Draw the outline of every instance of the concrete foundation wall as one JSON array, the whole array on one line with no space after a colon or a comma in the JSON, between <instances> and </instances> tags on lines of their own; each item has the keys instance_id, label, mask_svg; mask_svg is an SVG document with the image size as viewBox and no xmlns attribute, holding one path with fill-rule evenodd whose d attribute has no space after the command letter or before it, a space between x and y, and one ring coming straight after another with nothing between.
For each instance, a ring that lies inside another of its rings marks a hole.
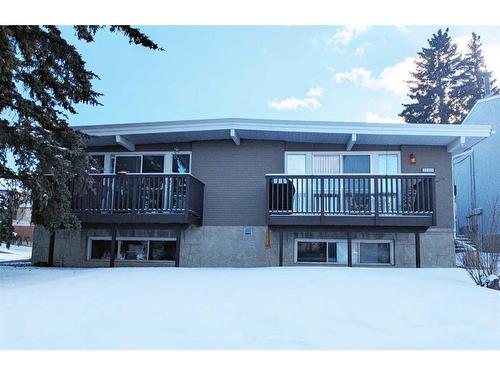
<instances>
[{"instance_id":1,"label":"concrete foundation wall","mask_svg":"<svg viewBox=\"0 0 500 375\"><path fill-rule=\"evenodd\" d=\"M111 236L111 231L104 229L84 229L80 231L60 231L56 232L55 240L54 263L55 266L71 267L109 267L109 261L105 260L88 260L88 241L90 237L107 237ZM49 233L38 225L35 229L35 239L32 251L32 263L37 265L37 262L47 262L48 258L49 238ZM166 238L175 237L175 231L169 230L118 230L117 237L151 237ZM134 261L125 261L115 260L115 266L174 266L176 263L169 261L156 261L152 262Z\"/></svg>"},{"instance_id":2,"label":"concrete foundation wall","mask_svg":"<svg viewBox=\"0 0 500 375\"><path fill-rule=\"evenodd\" d=\"M279 265L278 232L270 231L270 248L265 248L266 226L247 227L239 226L206 226L198 227L192 226L181 234L180 267L262 267ZM82 267L109 267L109 261L87 260L88 246L88 238L94 236L111 236L110 230L59 231L56 235L54 262L55 266ZM455 267L455 254L452 230L433 228L421 235L421 267ZM415 237L413 233L352 233L352 239L387 240L394 240L394 257L395 267L415 267ZM284 232L283 263L286 267L294 265L295 239L300 238L327 239L347 239L346 232L324 231L320 232ZM33 262L47 262L48 250L49 237L47 232L38 226L35 230L36 239L33 249ZM171 230L119 230L117 236L132 237L175 237L175 232ZM120 261L116 260L116 266L174 266L174 262L148 262ZM250 230L250 234L245 234L245 229Z\"/></svg>"},{"instance_id":3,"label":"concrete foundation wall","mask_svg":"<svg viewBox=\"0 0 500 375\"><path fill-rule=\"evenodd\" d=\"M253 267L274 266L278 266L278 234L272 231L270 232L271 248L265 249L265 238L266 226L245 227L239 226L204 226L202 227L192 227L184 232L181 241L181 247L180 266L193 267ZM245 234L245 228L250 229L252 234Z\"/></svg>"},{"instance_id":4,"label":"concrete foundation wall","mask_svg":"<svg viewBox=\"0 0 500 375\"><path fill-rule=\"evenodd\" d=\"M454 237L452 230L442 229L429 229L427 232L420 235L421 243L421 267L455 267L455 260ZM351 233L352 240L389 240L394 241L394 267L416 267L415 240L415 233ZM285 266L296 265L303 265L310 266L312 264L300 264L294 263L295 253L295 239L342 239L347 240L347 232L323 231L321 232L284 232L284 246L283 263Z\"/></svg>"}]
</instances>

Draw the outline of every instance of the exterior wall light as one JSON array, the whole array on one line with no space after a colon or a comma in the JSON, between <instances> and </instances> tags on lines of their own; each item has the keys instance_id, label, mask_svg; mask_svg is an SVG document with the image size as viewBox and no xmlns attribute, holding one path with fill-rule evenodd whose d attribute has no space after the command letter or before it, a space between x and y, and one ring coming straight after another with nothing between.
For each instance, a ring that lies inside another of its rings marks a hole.
<instances>
[{"instance_id":1,"label":"exterior wall light","mask_svg":"<svg viewBox=\"0 0 500 375\"><path fill-rule=\"evenodd\" d=\"M415 155L412 152L409 157L409 160L410 164L416 164L417 160Z\"/></svg>"}]
</instances>

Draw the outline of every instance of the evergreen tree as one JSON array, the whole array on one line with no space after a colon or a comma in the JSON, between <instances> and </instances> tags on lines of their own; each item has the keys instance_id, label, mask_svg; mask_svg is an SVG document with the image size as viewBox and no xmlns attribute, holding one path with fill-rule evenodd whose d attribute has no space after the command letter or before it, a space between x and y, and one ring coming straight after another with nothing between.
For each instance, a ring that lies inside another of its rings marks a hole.
<instances>
[{"instance_id":1,"label":"evergreen tree","mask_svg":"<svg viewBox=\"0 0 500 375\"><path fill-rule=\"evenodd\" d=\"M467 50L463 57L463 64L464 78L460 86L457 91L457 98L456 96L457 105L462 105L462 114L459 122L461 122L477 101L485 96L485 89L484 82L485 76L490 80L491 94L498 94L498 89L495 85L495 80L492 80L492 75L491 71L488 71L485 64L480 36L472 32L472 36L467 46Z\"/></svg>"},{"instance_id":2,"label":"evergreen tree","mask_svg":"<svg viewBox=\"0 0 500 375\"><path fill-rule=\"evenodd\" d=\"M7 249L9 249L11 244L15 239L15 235L13 223L14 213L17 208L16 202L13 202L13 195L11 191L7 191L7 192L0 194L0 244L5 241Z\"/></svg>"},{"instance_id":3,"label":"evergreen tree","mask_svg":"<svg viewBox=\"0 0 500 375\"><path fill-rule=\"evenodd\" d=\"M419 52L415 63L417 68L411 73L412 79L408 81L410 93L407 95L415 102L408 104L403 104L404 110L399 114L406 122L417 123L458 123L461 118L461 107L455 99L460 82L463 78L461 55L457 51L457 46L452 41L447 29L443 32L440 28L428 41L428 47Z\"/></svg>"},{"instance_id":4,"label":"evergreen tree","mask_svg":"<svg viewBox=\"0 0 500 375\"><path fill-rule=\"evenodd\" d=\"M20 190L29 192L33 207L33 222L44 226L51 231L61 228L78 228L79 223L70 212L71 194L68 186L72 180L76 186L82 187L90 183L88 174L92 161L85 153L85 135L68 126L68 114L76 114L75 105L82 103L97 106L100 94L93 90L92 80L98 76L85 68L85 62L74 46L64 39L58 26L0 26L0 178L17 186ZM154 50L162 49L139 30L128 26L109 26L110 31L124 34L131 44L141 45ZM77 39L92 43L96 34L104 26L74 26ZM0 219L4 217L2 233L8 238L9 215L4 212L9 209L8 200L4 200L0 208ZM8 165L6 157L13 154L14 165Z\"/></svg>"}]
</instances>

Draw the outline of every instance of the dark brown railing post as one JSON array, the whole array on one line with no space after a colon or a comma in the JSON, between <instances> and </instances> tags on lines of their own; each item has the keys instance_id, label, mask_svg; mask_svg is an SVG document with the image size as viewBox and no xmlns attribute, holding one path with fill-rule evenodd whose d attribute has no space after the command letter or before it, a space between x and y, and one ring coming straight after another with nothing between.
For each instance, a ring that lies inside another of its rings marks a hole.
<instances>
[{"instance_id":1,"label":"dark brown railing post","mask_svg":"<svg viewBox=\"0 0 500 375\"><path fill-rule=\"evenodd\" d=\"M431 196L432 208L432 225L435 226L437 225L436 205L436 185L435 176L432 176L431 180L432 182L432 192Z\"/></svg>"},{"instance_id":2,"label":"dark brown railing post","mask_svg":"<svg viewBox=\"0 0 500 375\"><path fill-rule=\"evenodd\" d=\"M421 266L420 244L420 233L416 232L415 235L415 246L416 264L416 268L420 268Z\"/></svg>"},{"instance_id":3,"label":"dark brown railing post","mask_svg":"<svg viewBox=\"0 0 500 375\"><path fill-rule=\"evenodd\" d=\"M117 249L117 243L116 239L117 235L117 229L113 227L112 234L111 244L110 263L109 265L111 269L112 268L115 266L115 256Z\"/></svg>"},{"instance_id":4,"label":"dark brown railing post","mask_svg":"<svg viewBox=\"0 0 500 375\"><path fill-rule=\"evenodd\" d=\"M175 263L175 267L179 267L180 265L180 249L181 235L181 231L180 229L176 229L176 254Z\"/></svg>"},{"instance_id":5,"label":"dark brown railing post","mask_svg":"<svg viewBox=\"0 0 500 375\"><path fill-rule=\"evenodd\" d=\"M323 222L324 213L325 209L325 191L324 187L325 179L324 177L320 178L319 177L320 189L320 210L321 222Z\"/></svg>"},{"instance_id":6,"label":"dark brown railing post","mask_svg":"<svg viewBox=\"0 0 500 375\"><path fill-rule=\"evenodd\" d=\"M378 177L375 177L373 178L374 182L374 192L375 196L374 203L375 207L374 208L375 224L376 226L379 214L379 184Z\"/></svg>"},{"instance_id":7,"label":"dark brown railing post","mask_svg":"<svg viewBox=\"0 0 500 375\"><path fill-rule=\"evenodd\" d=\"M347 247L348 263L348 267L352 267L352 238L351 233L348 233L347 236Z\"/></svg>"},{"instance_id":8,"label":"dark brown railing post","mask_svg":"<svg viewBox=\"0 0 500 375\"><path fill-rule=\"evenodd\" d=\"M270 208L271 210L270 201L270 178L267 176L265 176L266 184L266 222L269 226Z\"/></svg>"},{"instance_id":9,"label":"dark brown railing post","mask_svg":"<svg viewBox=\"0 0 500 375\"><path fill-rule=\"evenodd\" d=\"M283 266L283 231L281 230L279 230L279 266Z\"/></svg>"},{"instance_id":10,"label":"dark brown railing post","mask_svg":"<svg viewBox=\"0 0 500 375\"><path fill-rule=\"evenodd\" d=\"M191 188L192 179L190 175L186 175L182 177L184 180L186 188L184 202L184 215L186 219L186 221L188 220L191 203L192 198L190 193L192 189Z\"/></svg>"}]
</instances>

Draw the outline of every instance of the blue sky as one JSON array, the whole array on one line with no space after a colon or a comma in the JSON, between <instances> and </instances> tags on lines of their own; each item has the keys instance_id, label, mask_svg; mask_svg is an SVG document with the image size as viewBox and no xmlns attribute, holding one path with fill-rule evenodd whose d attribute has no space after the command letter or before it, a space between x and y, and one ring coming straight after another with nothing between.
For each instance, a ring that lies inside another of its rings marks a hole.
<instances>
[{"instance_id":1,"label":"blue sky","mask_svg":"<svg viewBox=\"0 0 500 375\"><path fill-rule=\"evenodd\" d=\"M345 121L396 121L403 102L407 102L405 80L413 59L438 27L350 26L313 26L309 27L267 26L149 26L140 28L167 51L158 52L130 45L123 36L102 31L98 34L95 43L89 44L76 41L71 28L63 28L64 34L77 45L90 69L100 76L95 82L95 88L104 95L101 99L102 107L78 106L78 114L70 117L70 124L96 124L227 117ZM496 76L500 78L500 27L454 27L449 30L460 46L464 46L472 30L482 36L487 63Z\"/></svg>"}]
</instances>

